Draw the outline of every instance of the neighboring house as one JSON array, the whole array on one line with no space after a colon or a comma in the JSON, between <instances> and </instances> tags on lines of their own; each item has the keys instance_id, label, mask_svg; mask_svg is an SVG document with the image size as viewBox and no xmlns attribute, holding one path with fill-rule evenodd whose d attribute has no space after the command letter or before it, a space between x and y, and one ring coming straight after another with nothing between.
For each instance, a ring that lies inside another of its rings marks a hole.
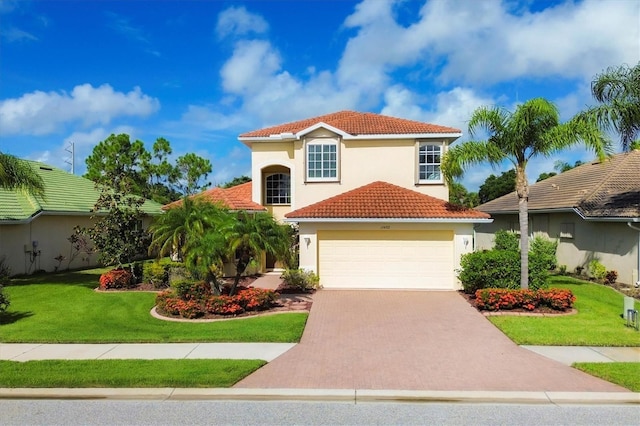
<instances>
[{"instance_id":1,"label":"neighboring house","mask_svg":"<svg viewBox=\"0 0 640 426\"><path fill-rule=\"evenodd\" d=\"M80 252L71 263L72 247L68 239L74 232L74 226L87 227L92 225L92 210L98 198L99 194L92 181L66 172L39 162L29 161L31 165L43 179L45 187L45 197L33 196L22 191L0 189L0 258L13 274L28 274L39 270L54 271L59 264L60 269L85 267L97 265L98 254L88 256ZM160 205L148 200L141 208L150 215L161 213ZM53 258L63 255L66 259L60 263ZM151 218L144 219L143 226L148 226Z\"/></svg>"},{"instance_id":2,"label":"neighboring house","mask_svg":"<svg viewBox=\"0 0 640 426\"><path fill-rule=\"evenodd\" d=\"M448 191L440 170L441 158L451 143L462 135L457 129L370 113L342 111L334 113L241 134L238 139L252 150L252 201L263 206L278 219L298 224L300 239L300 267L317 272L324 288L389 288L460 289L455 272L459 265L461 255L473 250L473 224L491 222L489 215L475 210L459 208L448 203Z\"/></svg>"},{"instance_id":3,"label":"neighboring house","mask_svg":"<svg viewBox=\"0 0 640 426\"><path fill-rule=\"evenodd\" d=\"M578 267L586 267L592 259L597 259L609 270L617 270L619 282L632 283L638 282L638 269L640 265L640 150L616 155L602 162L597 161L583 165L537 183L531 186L528 204L529 210L529 235L540 233L559 242L557 253L558 262L572 270ZM493 224L476 225L477 248L492 248L494 232L500 229L518 231L518 198L514 192L481 205L477 209L491 214L494 219Z\"/></svg>"}]
</instances>

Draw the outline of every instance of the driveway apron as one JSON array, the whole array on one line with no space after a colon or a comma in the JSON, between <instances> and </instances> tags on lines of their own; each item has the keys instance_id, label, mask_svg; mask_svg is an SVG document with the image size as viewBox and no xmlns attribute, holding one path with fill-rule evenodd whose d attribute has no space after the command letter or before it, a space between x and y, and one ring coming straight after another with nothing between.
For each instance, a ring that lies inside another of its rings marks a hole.
<instances>
[{"instance_id":1,"label":"driveway apron","mask_svg":"<svg viewBox=\"0 0 640 426\"><path fill-rule=\"evenodd\" d=\"M293 348L235 385L239 388L377 389L385 390L457 390L607 392L627 390L521 348L510 340L455 292L407 291L357 291L321 290L312 297L314 301L301 342Z\"/></svg>"}]
</instances>

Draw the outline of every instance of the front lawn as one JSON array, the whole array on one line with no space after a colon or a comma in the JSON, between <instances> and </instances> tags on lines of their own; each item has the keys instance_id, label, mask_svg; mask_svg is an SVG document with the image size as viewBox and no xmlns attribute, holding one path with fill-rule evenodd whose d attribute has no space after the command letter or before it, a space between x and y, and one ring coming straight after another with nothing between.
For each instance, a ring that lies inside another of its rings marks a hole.
<instances>
[{"instance_id":1,"label":"front lawn","mask_svg":"<svg viewBox=\"0 0 640 426\"><path fill-rule=\"evenodd\" d=\"M164 359L160 360L47 360L22 362L0 361L0 387L11 388L156 388L170 387L191 388L214 387L229 387L267 363L260 360L239 360Z\"/></svg>"},{"instance_id":2,"label":"front lawn","mask_svg":"<svg viewBox=\"0 0 640 426\"><path fill-rule=\"evenodd\" d=\"M610 382L615 383L634 392L640 392L640 362L623 362L619 363L575 363L573 367L592 375L603 379Z\"/></svg>"},{"instance_id":3,"label":"front lawn","mask_svg":"<svg viewBox=\"0 0 640 426\"><path fill-rule=\"evenodd\" d=\"M564 276L552 276L549 283L551 287L570 289L577 298L574 307L579 312L573 315L550 317L516 316L489 316L489 320L517 344L524 345L610 346L640 346L640 333L631 328L625 326L626 322L621 316L623 309L623 296L612 289L604 286ZM640 303L636 302L636 309L640 309Z\"/></svg>"},{"instance_id":4,"label":"front lawn","mask_svg":"<svg viewBox=\"0 0 640 426\"><path fill-rule=\"evenodd\" d=\"M301 337L308 315L304 313L288 313L253 318L204 323L179 323L160 320L152 317L149 312L154 305L155 293L135 292L96 292L99 276L105 269L91 270L33 276L13 280L4 290L12 302L8 311L0 315L0 341L7 343L29 342L38 343L118 343L147 342L151 343L168 342L297 342Z\"/></svg>"}]
</instances>

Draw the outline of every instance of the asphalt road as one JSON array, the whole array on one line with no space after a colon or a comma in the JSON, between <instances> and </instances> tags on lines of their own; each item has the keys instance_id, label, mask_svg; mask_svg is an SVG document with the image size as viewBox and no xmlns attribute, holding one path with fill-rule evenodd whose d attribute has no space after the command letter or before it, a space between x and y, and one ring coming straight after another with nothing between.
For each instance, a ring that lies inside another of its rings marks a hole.
<instances>
[{"instance_id":1,"label":"asphalt road","mask_svg":"<svg viewBox=\"0 0 640 426\"><path fill-rule=\"evenodd\" d=\"M551 404L529 405L503 404L383 403L350 403L243 401L139 401L57 400L0 400L0 425L213 425L447 425L623 425L637 424L640 414L640 405L570 405L562 406Z\"/></svg>"}]
</instances>

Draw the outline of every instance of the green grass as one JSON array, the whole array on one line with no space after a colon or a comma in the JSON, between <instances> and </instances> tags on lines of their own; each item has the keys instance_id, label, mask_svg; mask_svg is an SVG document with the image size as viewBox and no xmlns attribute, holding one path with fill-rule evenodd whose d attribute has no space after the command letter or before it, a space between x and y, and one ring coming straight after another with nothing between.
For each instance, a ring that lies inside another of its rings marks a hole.
<instances>
[{"instance_id":1,"label":"green grass","mask_svg":"<svg viewBox=\"0 0 640 426\"><path fill-rule=\"evenodd\" d=\"M229 387L259 368L266 363L260 360L202 360L198 359L188 360L164 360L51 360L20 362L8 361L0 361L0 387L13 388L102 388L107 387L118 388L175 387L188 388L211 387Z\"/></svg>"},{"instance_id":2,"label":"green grass","mask_svg":"<svg viewBox=\"0 0 640 426\"><path fill-rule=\"evenodd\" d=\"M634 392L640 392L640 362L622 362L618 363L577 363L572 366L591 375L619 385L628 389Z\"/></svg>"},{"instance_id":3,"label":"green grass","mask_svg":"<svg viewBox=\"0 0 640 426\"><path fill-rule=\"evenodd\" d=\"M489 316L489 320L517 344L526 345L610 346L640 346L640 333L631 328L625 326L626 322L621 316L623 308L623 296L619 293L608 287L563 276L555 276L550 278L550 286L554 287L570 289L576 297L575 309L579 312L574 315L551 317L499 316ZM636 301L636 309L640 309L640 304Z\"/></svg>"},{"instance_id":4,"label":"green grass","mask_svg":"<svg viewBox=\"0 0 640 426\"><path fill-rule=\"evenodd\" d=\"M304 313L291 313L208 323L181 323L159 320L149 315L155 300L155 293L133 292L95 292L102 269L33 276L13 280L5 289L11 303L9 310L0 316L0 341L7 343L27 342L40 343L57 343L204 342L297 342L301 337L308 315Z\"/></svg>"}]
</instances>

